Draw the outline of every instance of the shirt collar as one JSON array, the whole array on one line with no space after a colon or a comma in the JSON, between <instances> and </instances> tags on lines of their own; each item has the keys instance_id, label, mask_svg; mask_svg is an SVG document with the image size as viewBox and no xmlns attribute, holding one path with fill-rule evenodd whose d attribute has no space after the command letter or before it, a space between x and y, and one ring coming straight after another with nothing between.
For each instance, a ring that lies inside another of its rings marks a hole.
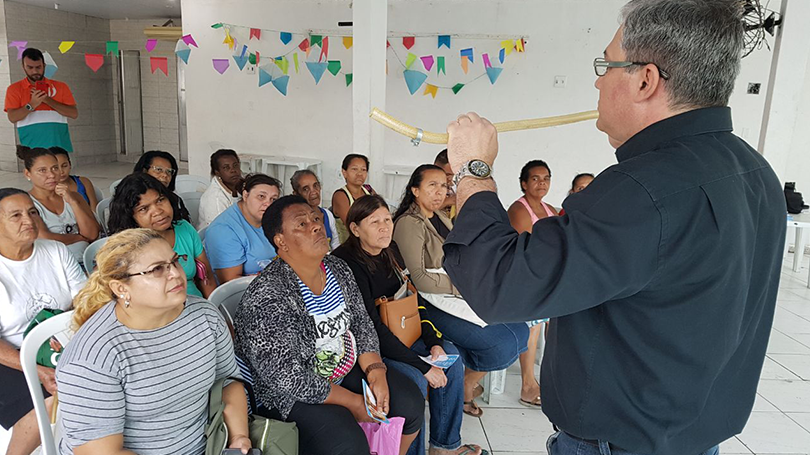
<instances>
[{"instance_id":1,"label":"shirt collar","mask_svg":"<svg viewBox=\"0 0 810 455\"><path fill-rule=\"evenodd\" d=\"M616 150L616 156L619 162L627 160L654 149L660 144L685 136L691 136L709 133L724 132L729 132L733 131L730 107L710 107L691 110L660 121L649 126L632 137Z\"/></svg>"},{"instance_id":2,"label":"shirt collar","mask_svg":"<svg viewBox=\"0 0 810 455\"><path fill-rule=\"evenodd\" d=\"M34 84L32 84L27 76L23 78L26 88L34 87ZM41 81L46 83L50 83L50 80L44 77L43 77Z\"/></svg>"}]
</instances>

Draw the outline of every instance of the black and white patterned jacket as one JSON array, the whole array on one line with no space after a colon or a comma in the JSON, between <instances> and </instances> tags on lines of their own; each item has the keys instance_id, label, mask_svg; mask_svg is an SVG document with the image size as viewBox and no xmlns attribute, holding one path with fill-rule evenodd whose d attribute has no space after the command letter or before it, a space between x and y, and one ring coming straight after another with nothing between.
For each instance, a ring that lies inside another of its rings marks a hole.
<instances>
[{"instance_id":1,"label":"black and white patterned jacket","mask_svg":"<svg viewBox=\"0 0 810 455\"><path fill-rule=\"evenodd\" d=\"M248 364L254 380L254 388L258 398L265 406L277 409L285 419L295 403L320 404L325 401L331 390L331 385L326 379L316 374L314 369L316 332L314 320L307 312L299 287L297 275L289 265L281 259L277 259L266 268L251 282L244 295L234 318L236 354ZM379 352L379 341L352 272L344 261L328 254L323 261L336 278L344 296L350 318L349 327L356 340L357 356L370 352Z\"/></svg>"}]
</instances>

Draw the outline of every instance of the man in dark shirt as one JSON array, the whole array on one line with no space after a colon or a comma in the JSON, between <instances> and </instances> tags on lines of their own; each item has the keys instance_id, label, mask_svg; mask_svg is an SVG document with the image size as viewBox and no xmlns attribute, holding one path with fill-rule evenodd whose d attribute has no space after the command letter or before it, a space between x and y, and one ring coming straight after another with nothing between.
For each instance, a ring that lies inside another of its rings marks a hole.
<instances>
[{"instance_id":1,"label":"man in dark shirt","mask_svg":"<svg viewBox=\"0 0 810 455\"><path fill-rule=\"evenodd\" d=\"M497 132L489 122L470 112L448 126L450 164L457 173L459 217L445 244L445 270L477 314L490 323L552 318L541 375L543 410L560 431L549 440L550 454L621 454L694 455L717 452L718 443L742 431L752 408L774 314L785 233L785 203L778 179L764 158L732 132L730 109L726 106L739 70L743 31L738 0L633 0L623 9L623 22L602 58L595 60L600 115L597 125L616 149L617 164L602 172L585 191L569 196L564 203L565 216L541 219L530 233L516 234L495 192L495 186L477 159L491 166L497 154Z\"/></svg>"}]
</instances>

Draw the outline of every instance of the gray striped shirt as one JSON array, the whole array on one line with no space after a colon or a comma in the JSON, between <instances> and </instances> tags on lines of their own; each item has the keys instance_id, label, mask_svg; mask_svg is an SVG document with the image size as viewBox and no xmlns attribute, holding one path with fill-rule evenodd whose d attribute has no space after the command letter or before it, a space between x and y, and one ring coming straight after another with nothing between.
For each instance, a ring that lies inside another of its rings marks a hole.
<instances>
[{"instance_id":1,"label":"gray striped shirt","mask_svg":"<svg viewBox=\"0 0 810 455\"><path fill-rule=\"evenodd\" d=\"M207 417L208 392L216 379L230 376L239 377L231 338L222 317L212 304L199 297L189 296L182 314L164 328L140 331L127 328L116 319L113 301L104 306L84 324L67 346L59 362L56 375L62 417L60 421L62 436L58 449L62 455L71 455L75 446L115 434L124 434L124 447L141 455L199 455L204 453L204 427Z\"/></svg>"}]
</instances>

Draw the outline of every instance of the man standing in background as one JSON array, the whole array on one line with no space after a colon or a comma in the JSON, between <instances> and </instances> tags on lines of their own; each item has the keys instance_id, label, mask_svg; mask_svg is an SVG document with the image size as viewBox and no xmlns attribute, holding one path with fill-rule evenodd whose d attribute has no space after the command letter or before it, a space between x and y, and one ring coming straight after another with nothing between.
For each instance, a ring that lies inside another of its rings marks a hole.
<instances>
[{"instance_id":1,"label":"man standing in background","mask_svg":"<svg viewBox=\"0 0 810 455\"><path fill-rule=\"evenodd\" d=\"M78 113L76 103L69 88L65 83L45 78L45 63L42 51L30 47L23 52L22 64L26 77L8 87L5 100L5 108L9 121L17 126L20 144L32 148L37 147L48 148L56 146L61 147L70 152L73 151L66 118L77 119Z\"/></svg>"}]
</instances>

